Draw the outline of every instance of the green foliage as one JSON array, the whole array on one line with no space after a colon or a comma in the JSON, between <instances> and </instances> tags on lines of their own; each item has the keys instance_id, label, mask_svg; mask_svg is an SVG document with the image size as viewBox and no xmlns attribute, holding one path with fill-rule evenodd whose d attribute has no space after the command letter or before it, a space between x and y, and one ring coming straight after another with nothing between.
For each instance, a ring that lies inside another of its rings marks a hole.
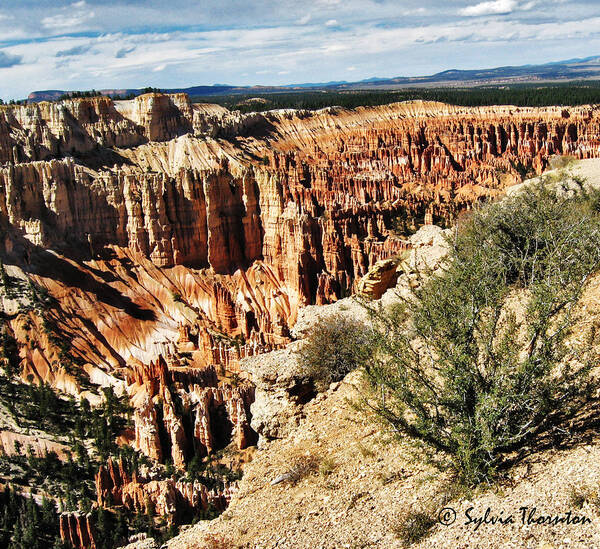
<instances>
[{"instance_id":1,"label":"green foliage","mask_svg":"<svg viewBox=\"0 0 600 549\"><path fill-rule=\"evenodd\" d=\"M4 477L10 477L15 485L22 486L33 486L63 502L65 510L77 510L79 506L91 501L94 497L94 488L93 479L95 468L88 462L83 465L76 462L70 457L65 461L61 461L53 451L37 457L29 447L25 455L15 443L15 455L0 455L0 471Z\"/></svg>"},{"instance_id":2,"label":"green foliage","mask_svg":"<svg viewBox=\"0 0 600 549\"><path fill-rule=\"evenodd\" d=\"M408 301L385 310L373 310L379 330L377 359L366 364L367 375L378 397L377 412L399 431L417 437L450 454L463 481L472 484L488 479L504 461L507 452L522 449L536 434L584 402L593 384L589 372L597 356L591 344L596 330L592 322L576 341L569 341L578 320L577 304L587 283L600 264L600 217L596 211L597 192L553 190L542 183L529 187L519 195L476 210L458 234L444 271L425 280Z\"/></svg>"},{"instance_id":3,"label":"green foliage","mask_svg":"<svg viewBox=\"0 0 600 549\"><path fill-rule=\"evenodd\" d=\"M24 456L21 448L15 445L16 456L0 456L0 469L4 475L13 479L15 483L25 486L38 486L46 492L64 501L66 509L76 510L79 504L86 505L93 497L93 480L99 464L105 462L109 456L122 456L131 469L146 461L129 447L119 448L115 442L116 438L128 424L130 410L125 396L117 397L111 387L104 389L104 400L102 405L92 409L86 399L77 402L72 398L61 398L49 385L28 385L0 377L0 398L13 415L14 420L23 428L43 428L46 432L69 437L69 443L74 455L63 462L53 452L38 458L29 451ZM92 457L84 442L91 439Z\"/></svg>"},{"instance_id":4,"label":"green foliage","mask_svg":"<svg viewBox=\"0 0 600 549\"><path fill-rule=\"evenodd\" d=\"M0 326L0 361L5 374L8 379L12 379L19 374L21 370L17 342L6 326Z\"/></svg>"},{"instance_id":5,"label":"green foliage","mask_svg":"<svg viewBox=\"0 0 600 549\"><path fill-rule=\"evenodd\" d=\"M128 93L130 94L120 95L111 95L112 101L129 100L133 99L136 97L136 93Z\"/></svg>"},{"instance_id":6,"label":"green foliage","mask_svg":"<svg viewBox=\"0 0 600 549\"><path fill-rule=\"evenodd\" d=\"M4 287L5 291L10 285L10 279L5 269L4 265L0 260L0 285Z\"/></svg>"},{"instance_id":7,"label":"green foliage","mask_svg":"<svg viewBox=\"0 0 600 549\"><path fill-rule=\"evenodd\" d=\"M522 180L524 180L535 176L535 172L531 165L526 165L520 160L512 163L512 165L516 172L520 175Z\"/></svg>"},{"instance_id":8,"label":"green foliage","mask_svg":"<svg viewBox=\"0 0 600 549\"><path fill-rule=\"evenodd\" d=\"M405 514L396 525L393 526L393 532L401 541L405 547L415 544L427 537L437 522L432 513L425 511L413 511Z\"/></svg>"},{"instance_id":9,"label":"green foliage","mask_svg":"<svg viewBox=\"0 0 600 549\"><path fill-rule=\"evenodd\" d=\"M112 549L121 545L126 542L129 530L127 520L121 511L110 511L100 507L92 510L92 522L94 523L97 534L97 549Z\"/></svg>"},{"instance_id":10,"label":"green foliage","mask_svg":"<svg viewBox=\"0 0 600 549\"><path fill-rule=\"evenodd\" d=\"M307 378L312 379L319 390L325 390L330 383L343 379L348 373L364 363L369 357L372 346L372 334L363 323L340 314L336 314L328 317L319 319L311 328L298 352L299 362L303 372Z\"/></svg>"},{"instance_id":11,"label":"green foliage","mask_svg":"<svg viewBox=\"0 0 600 549\"><path fill-rule=\"evenodd\" d=\"M218 488L225 483L231 483L240 480L242 476L241 470L234 470L217 461L218 456L214 455L208 456L207 460L202 460L198 454L195 454L189 462L187 468L186 480L191 482L196 481L200 482L210 489Z\"/></svg>"},{"instance_id":12,"label":"green foliage","mask_svg":"<svg viewBox=\"0 0 600 549\"><path fill-rule=\"evenodd\" d=\"M172 300L175 302L177 302L182 303L183 301L182 295L179 292L173 291L171 293Z\"/></svg>"},{"instance_id":13,"label":"green foliage","mask_svg":"<svg viewBox=\"0 0 600 549\"><path fill-rule=\"evenodd\" d=\"M81 98L88 98L102 96L101 92L94 90L90 90L86 91L75 91L66 93L61 95L58 99L60 101L68 99Z\"/></svg>"},{"instance_id":14,"label":"green foliage","mask_svg":"<svg viewBox=\"0 0 600 549\"><path fill-rule=\"evenodd\" d=\"M45 549L50 546L59 549L67 549L66 545L61 542L58 530L58 516L56 505L44 497L39 507L32 498L22 496L7 486L0 493L0 549Z\"/></svg>"},{"instance_id":15,"label":"green foliage","mask_svg":"<svg viewBox=\"0 0 600 549\"><path fill-rule=\"evenodd\" d=\"M96 453L100 461L105 461L110 455L119 455L120 451L114 440L129 423L128 418L123 416L130 416L131 411L125 395L117 397L112 387L103 388L104 398L103 405L90 410L88 401L82 400L82 414L78 416L76 420L75 431L83 436L92 438Z\"/></svg>"},{"instance_id":16,"label":"green foliage","mask_svg":"<svg viewBox=\"0 0 600 549\"><path fill-rule=\"evenodd\" d=\"M600 81L586 81L542 86L529 84L496 87L492 86L468 88L415 88L399 90L370 90L336 91L312 90L281 93L216 95L193 97L192 101L217 103L231 110L238 110L242 112L252 112L286 108L314 110L332 106L340 106L346 108L355 108L359 106L372 106L388 104L394 102L413 100L439 101L450 104L465 106L508 105L537 107L558 105L569 106L600 103ZM265 102L247 101L255 97L265 98Z\"/></svg>"}]
</instances>

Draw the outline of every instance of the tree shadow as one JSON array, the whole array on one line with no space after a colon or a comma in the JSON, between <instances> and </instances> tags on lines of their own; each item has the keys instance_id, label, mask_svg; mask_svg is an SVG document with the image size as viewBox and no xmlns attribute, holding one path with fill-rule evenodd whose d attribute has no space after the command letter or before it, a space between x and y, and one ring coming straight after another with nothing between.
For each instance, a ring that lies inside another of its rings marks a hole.
<instances>
[{"instance_id":1,"label":"tree shadow","mask_svg":"<svg viewBox=\"0 0 600 549\"><path fill-rule=\"evenodd\" d=\"M551 450L568 450L583 445L594 443L600 439L600 398L589 398L578 407L570 412L555 414L535 436L523 447L507 455L498 468L498 472L503 475L511 468L517 465L538 463L544 460L542 453Z\"/></svg>"},{"instance_id":2,"label":"tree shadow","mask_svg":"<svg viewBox=\"0 0 600 549\"><path fill-rule=\"evenodd\" d=\"M38 249L36 254L40 260L36 262L37 274L48 278L52 278L72 287L91 293L100 301L115 308L122 310L130 316L138 320L151 321L156 319L153 311L141 307L116 289L104 282L100 282L88 273L85 264L78 267L74 266L71 262L43 249Z\"/></svg>"},{"instance_id":3,"label":"tree shadow","mask_svg":"<svg viewBox=\"0 0 600 549\"><path fill-rule=\"evenodd\" d=\"M109 169L116 165L121 166L127 165L132 166L134 165L132 161L126 157L120 154L115 150L103 147L98 148L87 152L73 152L72 155L77 163L93 170Z\"/></svg>"}]
</instances>

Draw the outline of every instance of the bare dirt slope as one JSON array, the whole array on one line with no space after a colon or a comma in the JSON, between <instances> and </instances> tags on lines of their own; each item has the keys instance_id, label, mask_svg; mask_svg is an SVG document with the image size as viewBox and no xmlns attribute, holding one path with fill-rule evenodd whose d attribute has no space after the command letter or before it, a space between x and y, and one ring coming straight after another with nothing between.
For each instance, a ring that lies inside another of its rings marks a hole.
<instances>
[{"instance_id":1,"label":"bare dirt slope","mask_svg":"<svg viewBox=\"0 0 600 549\"><path fill-rule=\"evenodd\" d=\"M361 397L360 376L356 371L337 387L305 406L305 418L293 435L267 444L247 467L239 492L226 512L216 520L196 525L168 543L168 549L214 547L217 540L225 542L221 547L270 548L324 548L403 547L402 530L408 512L426 512L436 518L442 507L452 507L457 513L456 522L450 526L436 524L428 537L415 546L421 548L583 548L600 547L600 514L594 500L600 484L600 446L595 440L569 449L547 451L535 454L511 470L508 479L477 493L456 495L450 474L433 466L425 452L404 442L388 442L391 435L351 405ZM588 524L522 525L522 506L537 510L532 518L549 515L565 517L568 512L592 520ZM474 524L466 525L465 511L472 506L471 517L482 517L489 506L493 515L505 518L512 514L515 524L483 524L477 531ZM299 463L305 464L309 470L296 484L288 481L272 485L273 481Z\"/></svg>"}]
</instances>

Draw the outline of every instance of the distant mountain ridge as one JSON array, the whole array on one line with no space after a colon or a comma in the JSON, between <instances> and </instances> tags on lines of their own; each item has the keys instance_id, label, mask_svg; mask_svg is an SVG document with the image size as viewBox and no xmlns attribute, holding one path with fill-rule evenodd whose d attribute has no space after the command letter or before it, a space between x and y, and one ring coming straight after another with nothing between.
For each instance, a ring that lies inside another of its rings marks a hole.
<instances>
[{"instance_id":1,"label":"distant mountain ridge","mask_svg":"<svg viewBox=\"0 0 600 549\"><path fill-rule=\"evenodd\" d=\"M261 93L295 91L310 89L339 90L397 89L406 87L459 86L495 85L542 82L565 82L577 80L600 79L600 56L585 57L537 65L507 66L485 69L464 70L450 69L428 76L383 78L373 77L358 82L336 81L321 83L306 83L277 86L239 86L222 84L214 85L203 85L180 88L162 89L168 93L186 93L194 97L241 93ZM57 99L68 92L64 90L43 90L30 93L27 100L35 102ZM104 89L99 92L105 95L114 96L138 95L143 93L143 89Z\"/></svg>"}]
</instances>

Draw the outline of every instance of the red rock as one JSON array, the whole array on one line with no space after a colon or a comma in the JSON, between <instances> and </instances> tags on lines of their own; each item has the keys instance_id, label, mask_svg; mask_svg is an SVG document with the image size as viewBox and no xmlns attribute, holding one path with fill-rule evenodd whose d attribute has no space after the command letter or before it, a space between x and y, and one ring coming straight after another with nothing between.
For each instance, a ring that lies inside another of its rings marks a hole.
<instances>
[{"instance_id":1,"label":"red rock","mask_svg":"<svg viewBox=\"0 0 600 549\"><path fill-rule=\"evenodd\" d=\"M68 542L76 549L96 549L96 535L89 515L83 515L75 512L73 513L62 513L59 518L59 531L62 540Z\"/></svg>"},{"instance_id":2,"label":"red rock","mask_svg":"<svg viewBox=\"0 0 600 549\"><path fill-rule=\"evenodd\" d=\"M126 390L135 408L135 447L156 461L171 461L182 469L193 452L210 453L230 440L241 449L256 438L249 426L248 406L255 396L246 382L235 388L217 379L224 373L240 373L240 359L286 345L300 308L313 303L324 304L356 291L360 281L377 262L388 260L406 249L408 243L394 234L395 219L401 215L410 227L440 219L448 222L485 197L493 197L522 178L518 165L541 172L555 153L591 159L600 156L600 110L592 107L563 108L459 107L420 101L351 110L335 108L312 112L230 113L217 105L192 105L185 95L146 94L131 101L114 102L104 97L3 108L0 118L0 254L56 300L45 308L45 321L32 309L7 317L6 328L17 342L23 375L71 393L97 399L82 388L55 340L70 342L69 353L93 382ZM98 481L101 500L121 484L130 485L107 467ZM152 487L167 507L176 487ZM182 420L180 406L194 419L192 427ZM131 506L143 497L132 488ZM391 283L386 278L375 293Z\"/></svg>"},{"instance_id":3,"label":"red rock","mask_svg":"<svg viewBox=\"0 0 600 549\"><path fill-rule=\"evenodd\" d=\"M123 470L121 463L117 468L121 472L114 477L115 483L106 475L106 471L116 467L113 461L109 459L106 468L101 468L96 477L98 504L108 508L116 504L122 505L131 512L146 512L146 508L149 502L153 505L157 516L165 517L170 524L177 523L178 518L189 512L197 512L208 509L211 505L221 511L225 509L237 487L236 483L226 485L214 490L209 490L202 484L198 482L176 481L172 479L156 480L142 477L135 473L131 479ZM61 516L61 537L63 530L63 520ZM108 493L112 494L110 498L106 497ZM69 535L65 527L65 535Z\"/></svg>"}]
</instances>

